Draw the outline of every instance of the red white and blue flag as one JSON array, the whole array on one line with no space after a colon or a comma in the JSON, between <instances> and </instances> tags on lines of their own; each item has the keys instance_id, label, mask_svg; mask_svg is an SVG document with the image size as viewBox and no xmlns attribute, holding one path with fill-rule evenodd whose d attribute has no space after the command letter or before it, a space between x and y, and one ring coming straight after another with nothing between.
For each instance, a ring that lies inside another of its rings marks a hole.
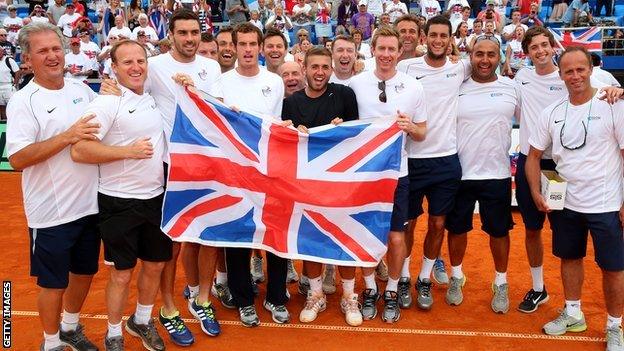
<instances>
[{"instance_id":1,"label":"red white and blue flag","mask_svg":"<svg viewBox=\"0 0 624 351\"><path fill-rule=\"evenodd\" d=\"M163 39L166 36L168 28L166 26L167 22L165 14L160 8L155 8L150 12L149 17L149 21L150 25L154 28L157 34L159 39Z\"/></svg>"},{"instance_id":2,"label":"red white and blue flag","mask_svg":"<svg viewBox=\"0 0 624 351\"><path fill-rule=\"evenodd\" d=\"M583 46L589 51L602 51L602 29L599 27L589 27L587 28L548 28L553 34L558 47L562 50L569 46Z\"/></svg>"},{"instance_id":3,"label":"red white and blue flag","mask_svg":"<svg viewBox=\"0 0 624 351\"><path fill-rule=\"evenodd\" d=\"M353 266L375 266L385 253L404 140L403 133L393 120L356 121L310 129L310 135L301 133L292 128L242 112L236 112L216 102L208 101L193 93L187 92L178 97L175 120L169 146L170 157L169 174L163 209L162 229L175 241L192 242L221 247L242 247L268 250L282 257Z\"/></svg>"}]
</instances>

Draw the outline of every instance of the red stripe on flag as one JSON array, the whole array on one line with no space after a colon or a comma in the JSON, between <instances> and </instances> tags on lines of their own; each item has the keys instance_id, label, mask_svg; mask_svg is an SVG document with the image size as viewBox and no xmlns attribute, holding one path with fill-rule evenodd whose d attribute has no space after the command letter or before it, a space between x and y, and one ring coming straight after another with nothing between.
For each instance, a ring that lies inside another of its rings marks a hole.
<instances>
[{"instance_id":1,"label":"red stripe on flag","mask_svg":"<svg viewBox=\"0 0 624 351\"><path fill-rule=\"evenodd\" d=\"M348 250L355 254L361 261L368 262L376 262L376 259L371 256L359 243L354 240L337 226L325 218L322 214L308 210L304 211L324 230L330 233L341 243L348 248Z\"/></svg>"},{"instance_id":2,"label":"red stripe on flag","mask_svg":"<svg viewBox=\"0 0 624 351\"><path fill-rule=\"evenodd\" d=\"M171 228L168 233L172 237L179 237L197 217L219 209L225 208L233 205L243 200L242 198L225 195L201 203L193 207L181 215Z\"/></svg>"},{"instance_id":3,"label":"red stripe on flag","mask_svg":"<svg viewBox=\"0 0 624 351\"><path fill-rule=\"evenodd\" d=\"M229 129L228 129L220 116L216 114L214 110L210 107L207 104L204 100L194 93L190 92L187 87L186 90L189 96L195 103L198 108L219 130L235 147L244 157L250 160L255 162L259 162L259 161L255 154L245 145L238 140L234 136Z\"/></svg>"},{"instance_id":4,"label":"red stripe on flag","mask_svg":"<svg viewBox=\"0 0 624 351\"><path fill-rule=\"evenodd\" d=\"M382 144L395 135L401 129L394 123L360 148L327 170L330 172L344 172L359 162Z\"/></svg>"}]
</instances>

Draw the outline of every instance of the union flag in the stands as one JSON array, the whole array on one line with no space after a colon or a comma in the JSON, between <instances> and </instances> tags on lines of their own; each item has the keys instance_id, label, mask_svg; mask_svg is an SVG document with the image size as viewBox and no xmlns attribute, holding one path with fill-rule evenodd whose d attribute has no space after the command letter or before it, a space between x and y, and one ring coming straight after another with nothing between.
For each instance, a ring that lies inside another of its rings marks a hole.
<instances>
[{"instance_id":1,"label":"union flag in the stands","mask_svg":"<svg viewBox=\"0 0 624 351\"><path fill-rule=\"evenodd\" d=\"M178 98L175 121L169 145L170 168L163 210L162 229L174 240L226 247L241 247L265 249L283 257L354 266L375 266L385 253L395 190L400 169L404 138L394 119L364 120L312 128L309 135L243 112L235 112L217 102L208 102L196 94L182 92Z\"/></svg>"},{"instance_id":2,"label":"union flag in the stands","mask_svg":"<svg viewBox=\"0 0 624 351\"><path fill-rule=\"evenodd\" d=\"M569 46L583 46L589 51L602 51L602 31L600 27L590 27L588 28L548 28L553 34L560 49L564 49Z\"/></svg>"}]
</instances>

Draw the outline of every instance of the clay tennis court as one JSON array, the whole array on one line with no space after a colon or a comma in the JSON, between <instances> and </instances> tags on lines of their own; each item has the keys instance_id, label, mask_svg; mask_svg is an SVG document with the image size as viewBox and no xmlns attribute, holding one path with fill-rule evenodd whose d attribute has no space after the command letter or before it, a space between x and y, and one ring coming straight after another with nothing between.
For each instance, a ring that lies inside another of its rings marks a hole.
<instances>
[{"instance_id":1,"label":"clay tennis court","mask_svg":"<svg viewBox=\"0 0 624 351\"><path fill-rule=\"evenodd\" d=\"M508 274L512 309L505 315L494 314L490 309L491 291L490 286L494 274L487 236L477 230L470 234L467 254L463 265L467 280L464 290L464 303L458 307L450 307L444 301L445 287L436 286L433 290L435 302L431 311L423 312L414 307L402 311L400 322L391 325L383 323L379 317L356 328L347 326L339 309L340 286L336 294L328 295L328 307L312 325L298 323L298 315L304 303L304 297L297 294L296 284L289 285L291 300L287 305L292 317L292 324L280 325L273 323L269 313L261 307L265 284L260 284L260 297L256 299L256 305L261 321L260 327L249 329L240 325L236 310L228 310L217 303L217 316L222 326L222 334L215 338L204 335L195 321L191 320L183 299L184 274L180 264L176 285L178 292L178 306L195 336L196 342L189 348L181 348L170 343L163 328L159 326L160 333L166 340L168 350L327 350L405 350L409 349L446 350L604 350L604 330L606 317L600 272L593 262L593 247L589 245L586 265L582 307L588 324L588 331L578 334L570 333L561 337L552 337L541 333L541 325L556 316L564 304L558 262L551 254L550 231L545 231L545 281L551 300L533 314L527 315L514 310L531 283L524 247L523 226L517 224L511 235L511 250ZM29 277L29 242L21 195L20 173L0 172L0 231L2 238L0 274L3 281L12 281L12 350L38 350L42 339L42 331L36 312L37 287L33 278ZM100 263L100 271L96 276L82 313L81 321L86 327L87 336L103 350L103 339L106 329L104 289L108 275L107 268ZM424 220L417 228L411 270L413 277L418 274L425 230ZM126 350L144 350L138 339L125 335ZM134 311L136 289L132 288L126 311L126 317ZM362 291L363 283L358 271L355 291ZM443 247L443 253L449 270L447 248ZM518 212L514 216L515 223L522 223ZM481 227L476 215L475 229ZM296 266L299 272L301 267L299 262ZM384 308L380 301L378 309Z\"/></svg>"}]
</instances>

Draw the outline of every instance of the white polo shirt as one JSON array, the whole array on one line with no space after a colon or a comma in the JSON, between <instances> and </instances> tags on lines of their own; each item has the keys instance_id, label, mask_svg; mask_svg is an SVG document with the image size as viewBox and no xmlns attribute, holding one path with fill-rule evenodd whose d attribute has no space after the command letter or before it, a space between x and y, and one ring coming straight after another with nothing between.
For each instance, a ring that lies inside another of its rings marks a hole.
<instances>
[{"instance_id":1,"label":"white polo shirt","mask_svg":"<svg viewBox=\"0 0 624 351\"><path fill-rule=\"evenodd\" d=\"M73 162L70 155L70 146L44 161L26 168L22 173L22 186L27 223L30 228L45 228L65 224L89 215L98 213L97 199L98 173L98 166ZM32 80L28 85L14 94L7 107L7 153L9 157L31 144L44 141L64 132L85 114L86 106L97 96L88 86L81 82L66 78L63 89L49 90L40 86Z\"/></svg>"},{"instance_id":2,"label":"white polo shirt","mask_svg":"<svg viewBox=\"0 0 624 351\"><path fill-rule=\"evenodd\" d=\"M509 155L511 140L512 119L519 104L515 83L507 77L498 77L497 81L486 83L478 83L471 78L462 84L459 95L459 103L461 107L458 111L457 132L458 154L462 168L462 180L504 179L511 177Z\"/></svg>"},{"instance_id":3,"label":"white polo shirt","mask_svg":"<svg viewBox=\"0 0 624 351\"><path fill-rule=\"evenodd\" d=\"M132 32L131 37L131 39L136 40L137 40L138 33L139 31L143 31L150 41L157 40L158 40L158 35L154 29L150 26L149 25L145 27L135 27Z\"/></svg>"},{"instance_id":4,"label":"white polo shirt","mask_svg":"<svg viewBox=\"0 0 624 351\"><path fill-rule=\"evenodd\" d=\"M101 126L97 135L103 144L114 146L124 146L129 145L140 138L149 137L154 149L153 157L146 159L126 159L100 164L100 177L99 192L113 197L143 199L151 199L163 193L164 178L162 162L165 150L163 126L164 122L153 98L147 93L139 95L121 85L122 96L104 95L98 96L87 108L87 112L94 113L97 121Z\"/></svg>"},{"instance_id":5,"label":"white polo shirt","mask_svg":"<svg viewBox=\"0 0 624 351\"><path fill-rule=\"evenodd\" d=\"M567 182L565 208L582 213L601 213L619 211L623 201L623 164L621 151L624 147L624 102L618 101L613 106L595 96L585 104L575 106L570 103L567 96L548 106L537 121L529 140L530 145L539 150L545 150L551 146L553 160L557 165L556 170ZM562 145L573 148L582 144L587 130L585 146L575 150L568 150ZM560 130L566 125L562 136Z\"/></svg>"},{"instance_id":6,"label":"white polo shirt","mask_svg":"<svg viewBox=\"0 0 624 351\"><path fill-rule=\"evenodd\" d=\"M418 123L428 121L426 110L425 93L420 82L402 72L397 71L395 76L385 82L386 88L386 96L387 102L382 102L378 99L381 92L378 87L378 84L381 80L375 75L374 71L365 71L351 78L349 85L355 93L357 99L359 115L359 119L374 118L382 118L397 119L397 110L405 114L411 118L414 123ZM400 176L407 176L407 154L404 148L402 155L401 172ZM422 142L416 142L407 135L406 142L408 150L410 145Z\"/></svg>"},{"instance_id":7,"label":"white polo shirt","mask_svg":"<svg viewBox=\"0 0 624 351\"><path fill-rule=\"evenodd\" d=\"M427 103L427 138L421 143L411 143L408 147L408 154L410 158L428 158L448 156L457 153L456 131L459 89L464 80L471 75L470 63L466 60L462 60L457 63L453 63L448 60L443 66L435 68L427 64L424 57L419 57L400 61L398 65L398 69L417 79L424 86Z\"/></svg>"},{"instance_id":8,"label":"white polo shirt","mask_svg":"<svg viewBox=\"0 0 624 351\"><path fill-rule=\"evenodd\" d=\"M175 89L177 85L172 78L176 73L185 73L191 76L197 89L205 92L209 92L212 85L221 74L221 69L218 63L214 60L197 55L194 61L189 63L182 63L174 59L169 52L167 53L148 58L148 77L145 85L145 89L154 99L163 116L166 141L167 143L171 134L175 117Z\"/></svg>"},{"instance_id":9,"label":"white polo shirt","mask_svg":"<svg viewBox=\"0 0 624 351\"><path fill-rule=\"evenodd\" d=\"M215 97L222 98L224 103L228 106L235 106L242 111L250 113L262 118L278 120L281 120L281 115L284 93L284 84L281 77L266 70L260 69L258 74L252 77L248 77L240 75L235 68L221 75L214 84L210 94Z\"/></svg>"},{"instance_id":10,"label":"white polo shirt","mask_svg":"<svg viewBox=\"0 0 624 351\"><path fill-rule=\"evenodd\" d=\"M82 17L79 13L75 12L73 15L65 14L61 15L61 16L58 21L57 26L61 28L62 32L65 37L72 37L72 33L73 23L81 17Z\"/></svg>"}]
</instances>

